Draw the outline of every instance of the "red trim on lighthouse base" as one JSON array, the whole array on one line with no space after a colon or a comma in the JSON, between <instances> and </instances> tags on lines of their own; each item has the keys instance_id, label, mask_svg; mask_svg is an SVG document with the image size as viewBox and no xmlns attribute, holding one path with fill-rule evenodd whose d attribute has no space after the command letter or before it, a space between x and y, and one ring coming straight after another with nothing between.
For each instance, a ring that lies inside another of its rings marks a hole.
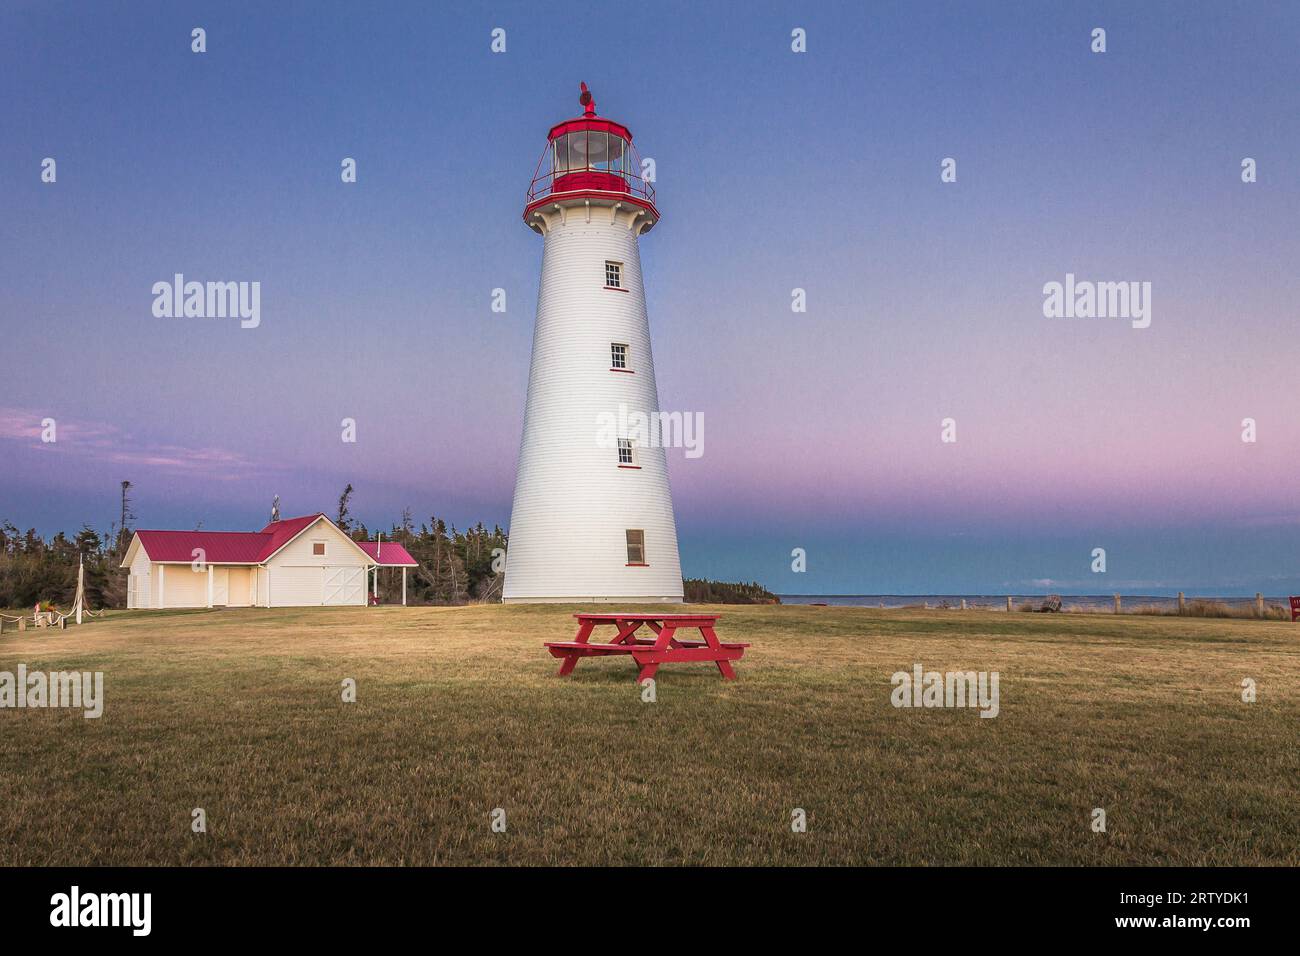
<instances>
[{"instance_id":1,"label":"red trim on lighthouse base","mask_svg":"<svg viewBox=\"0 0 1300 956\"><path fill-rule=\"evenodd\" d=\"M552 193L529 203L524 210L523 219L528 220L534 211L545 206L589 198L635 205L649 212L656 223L660 217L654 204L627 193L590 190L581 190L572 192Z\"/></svg>"}]
</instances>

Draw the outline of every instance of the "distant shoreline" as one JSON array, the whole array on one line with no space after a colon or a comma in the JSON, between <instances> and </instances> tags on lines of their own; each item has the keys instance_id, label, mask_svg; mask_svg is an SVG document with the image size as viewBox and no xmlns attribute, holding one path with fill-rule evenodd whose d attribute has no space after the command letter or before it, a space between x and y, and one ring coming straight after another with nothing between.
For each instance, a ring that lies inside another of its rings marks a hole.
<instances>
[{"instance_id":1,"label":"distant shoreline","mask_svg":"<svg viewBox=\"0 0 1300 956\"><path fill-rule=\"evenodd\" d=\"M912 606L944 607L960 607L963 600L971 610L983 607L1004 610L1008 595L1016 608L1024 602L1041 603L1050 592L1042 591L1030 594L778 594L782 604L793 605L824 604L849 607L900 608ZM1061 592L1051 592L1060 596L1064 609L1113 611L1115 594L1072 594ZM1131 611L1140 607L1177 608L1178 594L1164 595L1119 593L1124 611ZM1227 596L1186 592L1186 602L1210 602L1235 607L1253 606L1256 599L1253 594ZM1265 605L1289 606L1288 596L1266 596Z\"/></svg>"},{"instance_id":2,"label":"distant shoreline","mask_svg":"<svg viewBox=\"0 0 1300 956\"><path fill-rule=\"evenodd\" d=\"M782 600L819 599L832 598L837 599L860 598L882 599L887 598L916 600L953 597L971 599L1004 600L1008 596L1014 598L1042 598L1050 594L1055 594L1063 599L1099 599L1112 600L1115 594L1119 594L1124 600L1177 600L1177 593L1156 595L1121 592L1110 592L1103 594L1082 594L1069 592L1047 590L1030 593L1005 592L981 594L967 593L895 594L777 594ZM1255 593L1232 595L1210 594L1200 592L1186 591L1187 600L1196 599L1234 601L1255 600ZM1287 600L1287 595L1271 596L1265 594L1265 600Z\"/></svg>"}]
</instances>

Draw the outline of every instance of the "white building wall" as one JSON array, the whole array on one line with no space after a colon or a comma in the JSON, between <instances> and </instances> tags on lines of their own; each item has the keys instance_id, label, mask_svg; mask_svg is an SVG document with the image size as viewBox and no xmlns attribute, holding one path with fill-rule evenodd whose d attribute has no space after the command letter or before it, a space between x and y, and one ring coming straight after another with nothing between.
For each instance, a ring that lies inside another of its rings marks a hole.
<instances>
[{"instance_id":1,"label":"white building wall","mask_svg":"<svg viewBox=\"0 0 1300 956\"><path fill-rule=\"evenodd\" d=\"M269 581L270 607L317 606L325 602L328 569L335 568L357 569L362 579L369 559L353 543L326 521L318 520L267 562L266 575ZM350 587L341 594L337 588L330 589L331 603L365 604L364 588ZM312 554L314 542L325 542L324 556Z\"/></svg>"},{"instance_id":2,"label":"white building wall","mask_svg":"<svg viewBox=\"0 0 1300 956\"><path fill-rule=\"evenodd\" d=\"M617 448L598 446L598 415L604 411L616 416L621 402L631 411L654 413L659 407L636 231L605 208L592 208L590 222L580 206L548 217L527 400L511 520L503 598L507 601L615 601L624 599L682 601L682 581L665 453L662 448L637 448L639 470L619 469ZM648 567L627 567L626 529L643 529ZM610 371L613 342L629 344L631 374ZM605 261L623 262L623 292L605 289Z\"/></svg>"}]
</instances>

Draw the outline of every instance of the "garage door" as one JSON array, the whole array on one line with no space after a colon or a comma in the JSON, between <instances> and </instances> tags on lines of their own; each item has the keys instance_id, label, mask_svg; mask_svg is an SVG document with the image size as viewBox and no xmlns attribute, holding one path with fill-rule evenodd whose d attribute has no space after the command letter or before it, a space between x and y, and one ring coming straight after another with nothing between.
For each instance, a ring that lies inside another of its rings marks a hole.
<instances>
[{"instance_id":1,"label":"garage door","mask_svg":"<svg viewBox=\"0 0 1300 956\"><path fill-rule=\"evenodd\" d=\"M322 568L318 566L285 566L269 568L270 604L276 607L317 606L322 603Z\"/></svg>"},{"instance_id":2,"label":"garage door","mask_svg":"<svg viewBox=\"0 0 1300 956\"><path fill-rule=\"evenodd\" d=\"M363 567L345 566L326 566L324 584L324 605L355 605L364 604L364 594L365 576Z\"/></svg>"},{"instance_id":3,"label":"garage door","mask_svg":"<svg viewBox=\"0 0 1300 956\"><path fill-rule=\"evenodd\" d=\"M364 605L365 568L360 566L283 566L270 569L271 605L276 607L358 605Z\"/></svg>"},{"instance_id":4,"label":"garage door","mask_svg":"<svg viewBox=\"0 0 1300 956\"><path fill-rule=\"evenodd\" d=\"M208 578L206 566L202 572L196 572L190 564L169 564L161 566L160 579L157 586L162 592L161 606L167 608L201 608L207 606Z\"/></svg>"}]
</instances>

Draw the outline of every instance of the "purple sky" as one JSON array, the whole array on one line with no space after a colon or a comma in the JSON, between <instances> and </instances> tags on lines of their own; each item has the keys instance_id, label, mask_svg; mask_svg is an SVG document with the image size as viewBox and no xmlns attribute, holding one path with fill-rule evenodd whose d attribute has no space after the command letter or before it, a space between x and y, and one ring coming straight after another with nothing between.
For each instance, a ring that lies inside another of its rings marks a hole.
<instances>
[{"instance_id":1,"label":"purple sky","mask_svg":"<svg viewBox=\"0 0 1300 956\"><path fill-rule=\"evenodd\" d=\"M551 123L575 114L578 80L593 87L600 112L626 123L657 166L662 223L642 244L662 405L705 415L705 456L669 455L686 574L755 578L784 593L1058 589L1300 591L1300 229L1299 13L1293 5L1142 4L1055 10L1031 3L980 10L968 4L761 6L744 18L682 4L638 8L636 55L610 56L617 36L584 16L587 49L574 51L564 26L583 10L516 4L457 15L400 3L376 13L308 3L283 9L19 4L0 14L0 56L9 78L0 93L0 313L6 345L0 392L0 517L49 533L112 520L118 480L133 480L141 527L259 528L276 492L287 514L329 509L348 480L363 521L386 526L409 504L418 518L508 523L542 242L519 222L524 192ZM189 278L262 282L262 323L153 317L151 285L179 271ZM1152 326L1135 331L1125 319L1045 319L1042 286L1069 273L1084 279L1152 283ZM1108 548L1108 575L1089 573L1090 550ZM192 26L207 27L209 53L190 53ZM808 549L809 572L790 573L791 548ZM343 156L358 159L358 183L339 182ZM790 53L792 27L808 29L808 53ZM1088 51L1093 26L1108 29L1107 53ZM58 183L39 182L44 156L58 159ZM958 182L940 183L939 161L957 158ZM42 418L58 420L59 442L39 442ZM358 420L357 444L339 441L341 418ZM958 442L940 443L940 420L956 418ZM1257 159L1259 182L1241 183L1240 161ZM807 289L808 313L790 312L793 287ZM492 55L488 34L506 28L507 53ZM489 311L495 287L507 289L508 313ZM1258 420L1258 442L1240 441L1244 417Z\"/></svg>"}]
</instances>

